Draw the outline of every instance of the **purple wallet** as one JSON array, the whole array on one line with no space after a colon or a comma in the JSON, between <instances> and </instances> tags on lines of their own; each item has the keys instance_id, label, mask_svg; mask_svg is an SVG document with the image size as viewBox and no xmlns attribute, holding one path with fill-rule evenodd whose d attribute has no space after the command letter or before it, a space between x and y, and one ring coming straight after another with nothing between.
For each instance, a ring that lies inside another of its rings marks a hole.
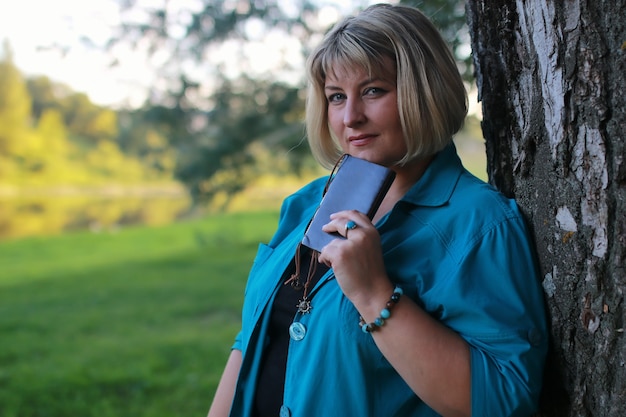
<instances>
[{"instance_id":1,"label":"purple wallet","mask_svg":"<svg viewBox=\"0 0 626 417\"><path fill-rule=\"evenodd\" d=\"M334 239L343 237L337 233L330 234L322 231L322 226L330 222L330 214L345 210L356 210L365 214L372 219L395 178L395 172L388 168L374 163L345 154L338 163L335 174L331 176L330 182L319 206L305 233L302 244L314 250L321 251L324 246Z\"/></svg>"}]
</instances>

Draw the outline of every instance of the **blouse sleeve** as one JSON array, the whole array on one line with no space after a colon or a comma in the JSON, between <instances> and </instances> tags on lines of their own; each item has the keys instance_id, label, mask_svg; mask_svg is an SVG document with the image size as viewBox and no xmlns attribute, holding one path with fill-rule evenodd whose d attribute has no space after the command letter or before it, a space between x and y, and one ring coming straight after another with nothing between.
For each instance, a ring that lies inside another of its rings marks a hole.
<instances>
[{"instance_id":1,"label":"blouse sleeve","mask_svg":"<svg viewBox=\"0 0 626 417\"><path fill-rule=\"evenodd\" d=\"M459 262L447 272L445 295L441 293L445 306L442 321L459 333L469 344L471 352L471 376L472 416L527 416L536 410L541 388L543 369L548 344L547 325L543 295L534 256L522 218L510 218L492 227L481 238L470 244Z\"/></svg>"}]
</instances>

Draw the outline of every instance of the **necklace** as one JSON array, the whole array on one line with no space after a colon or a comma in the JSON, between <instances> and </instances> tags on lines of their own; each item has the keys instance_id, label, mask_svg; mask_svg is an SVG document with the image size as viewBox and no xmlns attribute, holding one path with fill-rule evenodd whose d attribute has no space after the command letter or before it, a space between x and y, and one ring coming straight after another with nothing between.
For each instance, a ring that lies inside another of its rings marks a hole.
<instances>
[{"instance_id":1,"label":"necklace","mask_svg":"<svg viewBox=\"0 0 626 417\"><path fill-rule=\"evenodd\" d=\"M310 312L312 308L310 300L309 301L305 295L302 300L300 300L296 306L299 313L306 314L310 313Z\"/></svg>"},{"instance_id":2,"label":"necklace","mask_svg":"<svg viewBox=\"0 0 626 417\"><path fill-rule=\"evenodd\" d=\"M303 297L296 303L297 312L303 314L309 314L313 308L309 299L308 298L308 290L317 269L317 259L319 252L315 250L311 249L310 256L310 261L307 275L304 287ZM295 290L299 290L303 287L300 279L301 271L301 251L302 243L300 242L296 248L295 261L295 271L288 280L286 280L284 284L290 284ZM327 191L330 184L334 178L334 174L346 155L342 155L336 163L331 172L325 185L322 195L322 199ZM308 222L310 226L312 220Z\"/></svg>"},{"instance_id":3,"label":"necklace","mask_svg":"<svg viewBox=\"0 0 626 417\"><path fill-rule=\"evenodd\" d=\"M284 283L285 285L290 284L296 291L304 287L303 297L298 302L296 305L298 313L307 314L311 312L312 308L310 299L308 297L308 291L313 277L314 277L317 267L317 251L311 250L309 267L306 279L303 286L300 279L301 271L301 242L296 249L295 262L295 271L288 280Z\"/></svg>"}]
</instances>

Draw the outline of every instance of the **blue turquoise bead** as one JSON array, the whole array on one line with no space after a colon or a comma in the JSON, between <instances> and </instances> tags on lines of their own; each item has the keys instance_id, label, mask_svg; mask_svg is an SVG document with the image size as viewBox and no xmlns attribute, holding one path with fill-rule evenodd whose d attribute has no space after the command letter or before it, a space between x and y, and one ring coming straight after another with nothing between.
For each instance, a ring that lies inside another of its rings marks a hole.
<instances>
[{"instance_id":1,"label":"blue turquoise bead","mask_svg":"<svg viewBox=\"0 0 626 417\"><path fill-rule=\"evenodd\" d=\"M383 308L380 313L380 317L383 319L387 319L391 316L391 312L387 308Z\"/></svg>"}]
</instances>

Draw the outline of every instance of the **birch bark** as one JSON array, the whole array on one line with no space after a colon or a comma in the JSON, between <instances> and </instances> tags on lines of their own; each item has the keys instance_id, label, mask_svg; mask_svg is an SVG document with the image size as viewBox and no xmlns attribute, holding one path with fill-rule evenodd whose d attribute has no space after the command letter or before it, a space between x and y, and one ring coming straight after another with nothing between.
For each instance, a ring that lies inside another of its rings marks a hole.
<instances>
[{"instance_id":1,"label":"birch bark","mask_svg":"<svg viewBox=\"0 0 626 417\"><path fill-rule=\"evenodd\" d=\"M470 29L479 95L483 109L483 133L486 138L489 180L506 194L515 197L522 208L534 234L551 322L552 347L547 370L540 416L626 416L626 313L624 295L626 288L626 167L625 155L626 115L626 2L622 0L544 0L538 1L468 0L466 10Z\"/></svg>"}]
</instances>

